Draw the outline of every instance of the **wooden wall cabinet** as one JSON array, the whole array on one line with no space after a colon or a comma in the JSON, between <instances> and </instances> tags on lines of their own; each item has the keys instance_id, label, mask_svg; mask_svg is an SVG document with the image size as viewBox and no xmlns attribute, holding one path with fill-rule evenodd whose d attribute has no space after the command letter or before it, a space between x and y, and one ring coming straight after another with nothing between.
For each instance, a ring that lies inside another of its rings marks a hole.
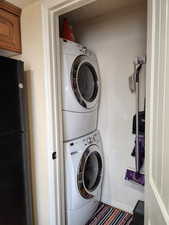
<instances>
[{"instance_id":1,"label":"wooden wall cabinet","mask_svg":"<svg viewBox=\"0 0 169 225\"><path fill-rule=\"evenodd\" d=\"M22 51L21 46L21 38L20 23L21 9L5 1L1 1L3 2L0 2L0 55L5 55L7 56L12 55L21 54Z\"/></svg>"}]
</instances>

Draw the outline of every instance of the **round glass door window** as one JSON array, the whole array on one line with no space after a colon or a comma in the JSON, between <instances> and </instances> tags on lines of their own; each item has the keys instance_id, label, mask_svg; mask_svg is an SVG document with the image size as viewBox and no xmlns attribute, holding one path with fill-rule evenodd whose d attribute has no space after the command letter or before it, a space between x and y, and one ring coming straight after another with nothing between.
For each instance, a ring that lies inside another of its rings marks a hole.
<instances>
[{"instance_id":1,"label":"round glass door window","mask_svg":"<svg viewBox=\"0 0 169 225\"><path fill-rule=\"evenodd\" d=\"M72 87L76 97L78 101L82 106L87 108L87 103L91 103L92 102L96 99L98 92L98 80L96 72L94 67L93 66L93 65L86 61L86 56L80 56L76 58L73 64L72 71L71 76L72 74Z\"/></svg>"},{"instance_id":2,"label":"round glass door window","mask_svg":"<svg viewBox=\"0 0 169 225\"><path fill-rule=\"evenodd\" d=\"M102 159L100 154L96 150L97 146L96 145L92 145L94 146L91 146L85 151L83 155L80 163L78 177L77 176L78 187L80 194L85 198L92 198L93 196L91 193L97 188L100 183L101 179L102 171Z\"/></svg>"}]
</instances>

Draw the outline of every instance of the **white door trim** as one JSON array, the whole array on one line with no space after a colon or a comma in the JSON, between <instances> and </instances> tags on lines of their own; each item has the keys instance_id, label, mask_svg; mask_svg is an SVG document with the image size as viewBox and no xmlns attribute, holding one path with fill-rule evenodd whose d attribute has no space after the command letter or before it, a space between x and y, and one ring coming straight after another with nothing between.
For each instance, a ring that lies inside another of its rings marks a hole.
<instances>
[{"instance_id":1,"label":"white door trim","mask_svg":"<svg viewBox=\"0 0 169 225\"><path fill-rule=\"evenodd\" d=\"M63 143L62 110L61 87L61 81L60 58L60 53L59 30L59 16L67 12L80 7L88 4L96 0L44 0L42 3L42 18L43 36L44 56L44 60L45 74L44 72L45 88L46 111L47 119L47 146L46 146L48 154L49 186L49 218L50 220L49 225L65 225L65 212L64 177L64 164ZM53 161L52 157L53 152L56 152L56 159Z\"/></svg>"},{"instance_id":2,"label":"white door trim","mask_svg":"<svg viewBox=\"0 0 169 225\"><path fill-rule=\"evenodd\" d=\"M168 0L148 0L148 35L147 54L148 58L146 88L146 101L148 101L146 105L146 152L146 191L145 196L146 200L145 209L145 225L158 224L169 224L169 215L167 207L168 195L168 189L164 180L166 181L168 177L168 172L165 167L168 162L163 159L167 158L168 146L168 136L165 134L168 133L168 122L167 118L168 112L166 107L169 105L165 104L168 102L167 82L168 70L167 63L169 56L168 39L169 31L168 27L169 19L169 7Z\"/></svg>"}]
</instances>

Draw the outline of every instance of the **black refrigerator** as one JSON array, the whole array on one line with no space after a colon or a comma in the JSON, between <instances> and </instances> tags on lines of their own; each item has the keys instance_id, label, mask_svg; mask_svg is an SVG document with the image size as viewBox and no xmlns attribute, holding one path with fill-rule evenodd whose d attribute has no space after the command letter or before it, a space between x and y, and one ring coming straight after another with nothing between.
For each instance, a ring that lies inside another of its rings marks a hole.
<instances>
[{"instance_id":1,"label":"black refrigerator","mask_svg":"<svg viewBox=\"0 0 169 225\"><path fill-rule=\"evenodd\" d=\"M31 182L30 159L28 144L27 126L26 119L25 91L24 84L24 77L23 62L16 60L0 56L0 225L33 225L32 206L32 195Z\"/></svg>"}]
</instances>

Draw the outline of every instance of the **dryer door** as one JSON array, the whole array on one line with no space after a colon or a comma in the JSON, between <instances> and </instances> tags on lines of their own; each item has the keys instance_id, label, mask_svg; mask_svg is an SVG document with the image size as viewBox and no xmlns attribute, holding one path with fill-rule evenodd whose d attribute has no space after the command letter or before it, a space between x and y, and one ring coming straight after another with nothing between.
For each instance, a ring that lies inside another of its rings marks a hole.
<instances>
[{"instance_id":1,"label":"dryer door","mask_svg":"<svg viewBox=\"0 0 169 225\"><path fill-rule=\"evenodd\" d=\"M99 82L97 72L97 65L95 65L95 63L92 64L87 56L83 55L77 57L74 62L72 68L71 74L72 86L74 93L79 103L84 107L89 109L95 106L97 102L97 100L99 96Z\"/></svg>"},{"instance_id":2,"label":"dryer door","mask_svg":"<svg viewBox=\"0 0 169 225\"><path fill-rule=\"evenodd\" d=\"M98 150L98 146L96 145L92 145L88 147L84 153L80 162L78 177L77 178L78 188L81 195L83 197L88 199L93 197L92 192L93 192L100 186L101 182L102 174L103 170L103 166L102 157L99 152Z\"/></svg>"}]
</instances>

